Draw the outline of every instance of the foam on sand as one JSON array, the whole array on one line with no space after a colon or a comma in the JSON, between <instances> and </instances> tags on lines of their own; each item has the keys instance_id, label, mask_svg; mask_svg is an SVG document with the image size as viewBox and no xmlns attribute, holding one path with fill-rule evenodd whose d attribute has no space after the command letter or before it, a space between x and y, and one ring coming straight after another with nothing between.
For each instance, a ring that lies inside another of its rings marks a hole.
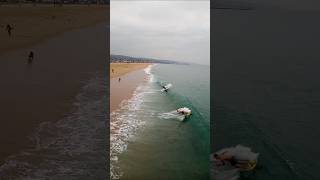
<instances>
[{"instance_id":1,"label":"foam on sand","mask_svg":"<svg viewBox=\"0 0 320 180\"><path fill-rule=\"evenodd\" d=\"M127 100L123 100L120 105L120 108L110 114L111 118L110 125L110 162L110 175L111 179L120 179L122 173L119 167L118 162L118 156L125 151L126 151L128 143L134 136L139 129L145 124L145 121L137 117L137 111L142 111L141 106L144 100L144 95L151 93L156 93L151 91L150 91L148 87L148 83L143 83L138 86L134 92L132 97ZM143 70L148 74L147 78L150 78L151 64Z\"/></svg>"}]
</instances>

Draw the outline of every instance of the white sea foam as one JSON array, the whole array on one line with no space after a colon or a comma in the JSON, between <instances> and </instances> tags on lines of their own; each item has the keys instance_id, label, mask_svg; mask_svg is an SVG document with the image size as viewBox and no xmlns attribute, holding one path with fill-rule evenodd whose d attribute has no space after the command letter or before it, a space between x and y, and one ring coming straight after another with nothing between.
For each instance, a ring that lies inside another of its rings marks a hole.
<instances>
[{"instance_id":1,"label":"white sea foam","mask_svg":"<svg viewBox=\"0 0 320 180\"><path fill-rule=\"evenodd\" d=\"M151 72L152 68L157 64L151 64L153 65L148 65L144 70L144 72L148 75L147 78L149 81L150 82L154 82L154 76Z\"/></svg>"},{"instance_id":2,"label":"white sea foam","mask_svg":"<svg viewBox=\"0 0 320 180\"><path fill-rule=\"evenodd\" d=\"M180 114L175 110L172 111L158 114L158 118L163 119L177 119L181 121L183 121L185 117L183 114Z\"/></svg>"},{"instance_id":3,"label":"white sea foam","mask_svg":"<svg viewBox=\"0 0 320 180\"><path fill-rule=\"evenodd\" d=\"M145 95L151 93L155 93L149 89L149 83L143 83L136 88L131 99L122 101L120 105L120 109L117 110L111 113L110 130L111 130L110 135L110 173L111 179L119 179L122 175L120 168L118 164L118 155L126 151L128 143L134 136L137 132L145 123L144 119L138 118L137 112L142 111L141 106L143 104ZM147 75L149 82L152 76L151 71L152 65L147 66L144 70Z\"/></svg>"},{"instance_id":4,"label":"white sea foam","mask_svg":"<svg viewBox=\"0 0 320 180\"><path fill-rule=\"evenodd\" d=\"M151 71L152 65L148 65L144 70L147 75L151 75Z\"/></svg>"},{"instance_id":5,"label":"white sea foam","mask_svg":"<svg viewBox=\"0 0 320 180\"><path fill-rule=\"evenodd\" d=\"M106 88L106 79L101 79L98 76L88 81L77 96L74 104L73 110L61 119L55 122L50 121L42 122L30 138L34 145L30 144L31 148L25 150L6 159L5 163L0 166L0 176L3 179L54 179L51 174L60 174L56 179L71 179L69 178L82 179L90 174L93 179L100 179L106 174L106 170L104 166L103 154L105 154L105 135L107 131L105 128L105 121L107 114L105 104L107 98L105 94ZM102 165L97 167L97 164Z\"/></svg>"}]
</instances>

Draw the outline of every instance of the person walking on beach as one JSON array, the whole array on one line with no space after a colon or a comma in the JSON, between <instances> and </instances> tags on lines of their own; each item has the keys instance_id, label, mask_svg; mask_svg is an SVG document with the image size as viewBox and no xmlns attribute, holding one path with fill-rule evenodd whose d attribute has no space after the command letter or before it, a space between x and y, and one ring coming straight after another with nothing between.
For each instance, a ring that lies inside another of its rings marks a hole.
<instances>
[{"instance_id":1,"label":"person walking on beach","mask_svg":"<svg viewBox=\"0 0 320 180\"><path fill-rule=\"evenodd\" d=\"M118 82L122 81L121 80L121 78L119 76Z\"/></svg>"},{"instance_id":2,"label":"person walking on beach","mask_svg":"<svg viewBox=\"0 0 320 180\"><path fill-rule=\"evenodd\" d=\"M30 51L28 58L28 63L31 64L34 58L34 54L33 51Z\"/></svg>"},{"instance_id":3,"label":"person walking on beach","mask_svg":"<svg viewBox=\"0 0 320 180\"><path fill-rule=\"evenodd\" d=\"M11 37L11 32L13 28L10 24L7 24L6 29L8 33L9 37Z\"/></svg>"}]
</instances>

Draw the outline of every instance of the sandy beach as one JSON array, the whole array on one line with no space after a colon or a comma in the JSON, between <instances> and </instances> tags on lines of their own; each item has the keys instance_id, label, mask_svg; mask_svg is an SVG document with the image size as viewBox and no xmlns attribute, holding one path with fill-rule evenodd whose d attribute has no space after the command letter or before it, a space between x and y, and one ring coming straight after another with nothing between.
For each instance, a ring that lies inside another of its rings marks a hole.
<instances>
[{"instance_id":1,"label":"sandy beach","mask_svg":"<svg viewBox=\"0 0 320 180\"><path fill-rule=\"evenodd\" d=\"M0 6L0 37L1 41L0 48L0 55L5 52L17 50L17 49L36 44L47 39L71 30L91 26L101 22L107 22L109 19L108 6L102 5L93 5L89 6L83 5L65 5L61 7L55 7L52 5L39 5L35 6L24 4L20 6L16 5L4 5ZM6 27L8 24L13 28L11 37L9 37Z\"/></svg>"},{"instance_id":2,"label":"sandy beach","mask_svg":"<svg viewBox=\"0 0 320 180\"><path fill-rule=\"evenodd\" d=\"M29 141L29 138L34 132L41 122L52 121L56 121L64 117L66 113L70 112L76 95L84 84L87 81L97 72L105 71L108 60L108 42L109 40L107 27L109 18L107 18L109 8L106 6L65 6L57 8L42 6L31 7L21 6L0 6L0 23L1 27L0 36L0 80L1 84L0 95L0 142L1 146L0 157L0 166L8 156L13 155L26 148L33 147L35 144ZM12 37L8 37L5 27L7 23L13 24ZM34 59L32 64L27 64L27 57L30 51L34 52Z\"/></svg>"},{"instance_id":3,"label":"sandy beach","mask_svg":"<svg viewBox=\"0 0 320 180\"><path fill-rule=\"evenodd\" d=\"M111 79L117 77L121 76L132 71L133 71L145 68L151 64L145 63L111 63L110 66L110 77ZM114 70L112 73L112 69Z\"/></svg>"},{"instance_id":4,"label":"sandy beach","mask_svg":"<svg viewBox=\"0 0 320 180\"><path fill-rule=\"evenodd\" d=\"M151 64L145 63L111 63L110 66L110 112L111 112L119 108L119 106L122 101L131 97L134 91L137 87L139 83L143 82L145 79L146 75L143 69L150 65ZM114 72L112 74L112 70L113 68ZM121 78L121 80L119 83L119 78Z\"/></svg>"}]
</instances>

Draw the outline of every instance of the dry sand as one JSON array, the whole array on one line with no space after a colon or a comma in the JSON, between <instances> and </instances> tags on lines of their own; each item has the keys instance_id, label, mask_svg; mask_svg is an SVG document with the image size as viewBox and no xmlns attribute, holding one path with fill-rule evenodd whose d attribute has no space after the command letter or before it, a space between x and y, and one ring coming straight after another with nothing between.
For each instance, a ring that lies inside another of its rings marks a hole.
<instances>
[{"instance_id":1,"label":"dry sand","mask_svg":"<svg viewBox=\"0 0 320 180\"><path fill-rule=\"evenodd\" d=\"M145 63L111 63L110 66L110 78L111 76L110 83L110 112L112 112L119 108L120 103L124 100L131 98L135 89L136 89L139 84L146 80L146 75L144 71L142 70L151 64ZM120 83L118 80L119 76L121 79ZM114 73L112 73L112 69L114 69Z\"/></svg>"},{"instance_id":2,"label":"dry sand","mask_svg":"<svg viewBox=\"0 0 320 180\"><path fill-rule=\"evenodd\" d=\"M40 5L34 6L25 4L21 6L15 5L4 5L0 6L0 54L20 48L35 44L48 39L49 38L70 30L94 25L100 22L105 22L109 21L109 7L104 5L99 6L95 5L88 6L82 5L65 5L61 7L53 7L53 5ZM13 28L11 37L9 37L5 27L9 23Z\"/></svg>"},{"instance_id":3,"label":"dry sand","mask_svg":"<svg viewBox=\"0 0 320 180\"><path fill-rule=\"evenodd\" d=\"M150 64L146 63L111 63L110 66L110 78L113 78L121 76L132 71L133 71L145 68ZM115 71L113 72L112 73L112 68Z\"/></svg>"},{"instance_id":4,"label":"dry sand","mask_svg":"<svg viewBox=\"0 0 320 180\"><path fill-rule=\"evenodd\" d=\"M14 22L13 38L9 39L4 31L0 31L0 80L1 84L0 93L0 143L1 147L0 156L0 165L9 156L17 153L24 149L35 145L30 142L28 137L38 128L40 123L46 121L56 121L63 117L66 113L70 112L76 95L87 80L91 78L96 71L105 71L107 66L108 61L109 38L107 26L109 23L108 18L104 17L109 11L107 7L79 7L67 6L55 9L47 7L36 7L28 8L8 7L2 6L0 9L0 21L2 25L8 22ZM36 54L32 64L27 64L27 55L32 50ZM67 23L61 19L67 20L69 16L73 23ZM56 20L49 19L53 14L57 16Z\"/></svg>"}]
</instances>

